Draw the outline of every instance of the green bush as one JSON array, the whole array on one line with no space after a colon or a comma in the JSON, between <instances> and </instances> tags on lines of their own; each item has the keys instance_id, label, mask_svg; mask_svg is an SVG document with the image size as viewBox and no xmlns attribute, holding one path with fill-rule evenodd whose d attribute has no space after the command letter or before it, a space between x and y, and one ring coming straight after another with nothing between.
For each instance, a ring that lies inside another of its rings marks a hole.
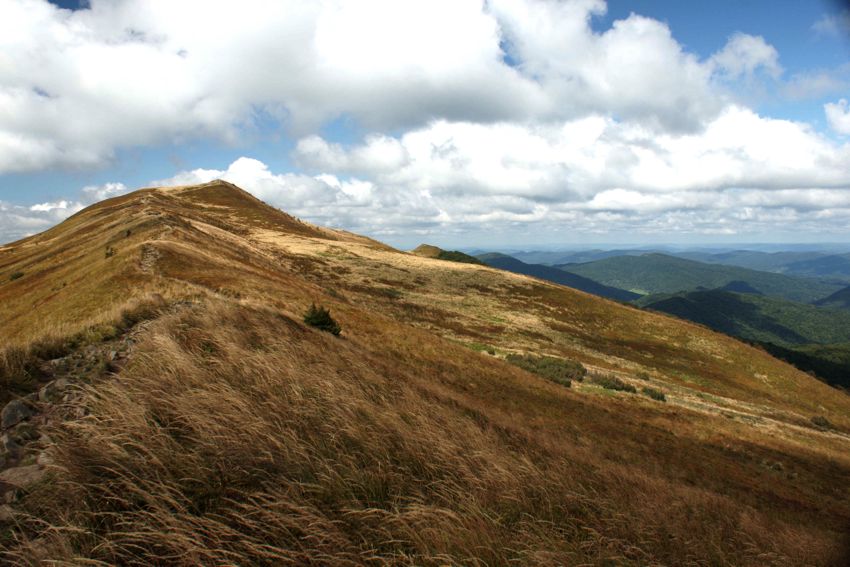
<instances>
[{"instance_id":1,"label":"green bush","mask_svg":"<svg viewBox=\"0 0 850 567\"><path fill-rule=\"evenodd\" d=\"M545 356L539 357L528 355L521 355L511 354L506 357L507 362L557 383L567 387L571 387L571 381L574 380L582 381L587 372L583 365L578 362L574 361Z\"/></svg>"},{"instance_id":2,"label":"green bush","mask_svg":"<svg viewBox=\"0 0 850 567\"><path fill-rule=\"evenodd\" d=\"M318 307L313 303L304 316L304 322L309 325L337 336L341 333L341 328L337 322L332 318L328 309L321 306Z\"/></svg>"},{"instance_id":3,"label":"green bush","mask_svg":"<svg viewBox=\"0 0 850 567\"><path fill-rule=\"evenodd\" d=\"M12 281L19 279L24 276L23 272L17 271L19 272L16 272L12 273L9 279Z\"/></svg>"},{"instance_id":4,"label":"green bush","mask_svg":"<svg viewBox=\"0 0 850 567\"><path fill-rule=\"evenodd\" d=\"M635 387L622 381L622 380L614 376L608 375L597 375L592 378L592 382L606 389L631 393L638 393Z\"/></svg>"},{"instance_id":5,"label":"green bush","mask_svg":"<svg viewBox=\"0 0 850 567\"><path fill-rule=\"evenodd\" d=\"M666 397L664 393L659 390L649 387L645 387L641 390L643 394L657 401L666 402Z\"/></svg>"}]
</instances>

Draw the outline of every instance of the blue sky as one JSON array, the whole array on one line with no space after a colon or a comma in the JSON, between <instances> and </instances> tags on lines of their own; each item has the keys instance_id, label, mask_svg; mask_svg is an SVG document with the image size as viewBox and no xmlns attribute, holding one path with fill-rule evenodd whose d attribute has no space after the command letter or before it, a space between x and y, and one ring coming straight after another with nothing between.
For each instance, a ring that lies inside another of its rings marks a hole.
<instances>
[{"instance_id":1,"label":"blue sky","mask_svg":"<svg viewBox=\"0 0 850 567\"><path fill-rule=\"evenodd\" d=\"M675 243L845 240L850 234L850 111L850 13L841 2L812 1L686 2L667 0L521 0L404 2L268 3L252 0L232 5L185 2L175 5L137 0L48 3L42 0L0 0L0 40L10 63L0 67L0 241L8 241L45 228L95 200L155 183L190 183L223 176L273 204L314 222L356 230L404 247L424 239L448 246L589 244L601 242Z\"/></svg>"}]
</instances>

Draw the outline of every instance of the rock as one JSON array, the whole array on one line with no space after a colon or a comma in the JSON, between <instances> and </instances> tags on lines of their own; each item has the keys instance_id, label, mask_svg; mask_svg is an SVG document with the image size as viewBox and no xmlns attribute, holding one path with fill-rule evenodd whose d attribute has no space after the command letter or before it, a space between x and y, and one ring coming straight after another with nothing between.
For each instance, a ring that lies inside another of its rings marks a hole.
<instances>
[{"instance_id":1,"label":"rock","mask_svg":"<svg viewBox=\"0 0 850 567\"><path fill-rule=\"evenodd\" d=\"M22 423L12 430L14 437L18 439L21 442L28 442L39 438L39 430L31 423Z\"/></svg>"},{"instance_id":2,"label":"rock","mask_svg":"<svg viewBox=\"0 0 850 567\"><path fill-rule=\"evenodd\" d=\"M40 481L45 476L45 471L37 464L12 468L0 472L0 481L18 488L26 488Z\"/></svg>"},{"instance_id":3,"label":"rock","mask_svg":"<svg viewBox=\"0 0 850 567\"><path fill-rule=\"evenodd\" d=\"M34 413L31 407L22 400L18 399L10 402L5 406L0 414L0 429L7 429L31 417Z\"/></svg>"},{"instance_id":4,"label":"rock","mask_svg":"<svg viewBox=\"0 0 850 567\"><path fill-rule=\"evenodd\" d=\"M50 377L54 377L56 372L56 368L58 361L56 360L52 360L41 364L38 368L40 372L43 376Z\"/></svg>"},{"instance_id":5,"label":"rock","mask_svg":"<svg viewBox=\"0 0 850 567\"><path fill-rule=\"evenodd\" d=\"M0 505L0 522L8 523L14 520L14 510L8 504Z\"/></svg>"},{"instance_id":6,"label":"rock","mask_svg":"<svg viewBox=\"0 0 850 567\"><path fill-rule=\"evenodd\" d=\"M71 382L65 378L60 378L47 384L39 390L38 395L39 401L46 402L53 402L58 401L69 387Z\"/></svg>"},{"instance_id":7,"label":"rock","mask_svg":"<svg viewBox=\"0 0 850 567\"><path fill-rule=\"evenodd\" d=\"M10 455L15 455L21 450L21 446L16 438L8 433L4 433L0 438L0 448L6 453Z\"/></svg>"},{"instance_id":8,"label":"rock","mask_svg":"<svg viewBox=\"0 0 850 567\"><path fill-rule=\"evenodd\" d=\"M42 467L46 467L53 464L53 459L47 451L42 451L38 456L36 461L37 465Z\"/></svg>"}]
</instances>

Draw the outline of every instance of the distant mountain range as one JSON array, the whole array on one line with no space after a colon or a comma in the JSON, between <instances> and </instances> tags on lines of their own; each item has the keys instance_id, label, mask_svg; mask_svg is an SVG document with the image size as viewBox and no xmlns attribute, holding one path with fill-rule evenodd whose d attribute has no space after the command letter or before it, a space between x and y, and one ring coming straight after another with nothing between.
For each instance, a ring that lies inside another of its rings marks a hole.
<instances>
[{"instance_id":1,"label":"distant mountain range","mask_svg":"<svg viewBox=\"0 0 850 567\"><path fill-rule=\"evenodd\" d=\"M478 256L479 260L490 266L515 273L527 275L563 285L603 297L620 301L631 301L640 297L640 295L629 291L601 284L588 278L558 269L538 264L528 264L507 255L496 253L490 253Z\"/></svg>"},{"instance_id":2,"label":"distant mountain range","mask_svg":"<svg viewBox=\"0 0 850 567\"><path fill-rule=\"evenodd\" d=\"M794 250L770 252L759 250L678 250L661 247L657 248L625 248L551 251L545 250L534 250L510 252L511 256L524 262L552 266L593 262L608 258L623 256L641 256L651 254L660 254L704 263L739 267L754 270L800 276L829 278L850 282L850 254L845 251L825 250ZM476 255L484 252L478 251Z\"/></svg>"},{"instance_id":3,"label":"distant mountain range","mask_svg":"<svg viewBox=\"0 0 850 567\"><path fill-rule=\"evenodd\" d=\"M627 290L641 295L721 288L734 282L738 285L746 284L751 291L804 303L810 303L826 297L842 289L844 284L824 279L805 278L754 270L733 266L706 263L663 254L653 253L637 256L618 256L581 264L570 264L555 266L565 271L585 277L608 286Z\"/></svg>"},{"instance_id":4,"label":"distant mountain range","mask_svg":"<svg viewBox=\"0 0 850 567\"><path fill-rule=\"evenodd\" d=\"M722 253L711 253L691 252L671 254L679 257L712 264L718 264L742 267L756 270L802 276L842 279L850 279L850 254L829 254L814 251L798 252L779 252L769 253L757 251L741 250Z\"/></svg>"}]
</instances>

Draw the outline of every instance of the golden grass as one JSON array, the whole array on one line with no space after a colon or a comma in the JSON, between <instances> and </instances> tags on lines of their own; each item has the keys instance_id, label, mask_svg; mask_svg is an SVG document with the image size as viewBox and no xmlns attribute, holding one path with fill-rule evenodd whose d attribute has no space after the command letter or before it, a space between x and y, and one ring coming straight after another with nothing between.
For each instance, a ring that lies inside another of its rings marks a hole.
<instances>
[{"instance_id":1,"label":"golden grass","mask_svg":"<svg viewBox=\"0 0 850 567\"><path fill-rule=\"evenodd\" d=\"M525 375L496 360L469 356L463 348L421 342L423 356L391 359L357 341L334 339L268 309L219 300L161 318L148 330L131 363L116 380L88 391L89 416L58 431L53 480L25 500L34 520L21 531L22 536L46 538L9 550L8 560L25 562L46 551L51 559L72 562L83 558L93 564L360 564L481 565L622 564L828 565L842 553L837 521L848 520L847 503L832 502L830 510L805 509L793 484L771 477L758 466L643 424L624 422L601 408ZM430 347L443 350L444 376L423 375L419 366L432 367ZM691 485L701 475L741 467L742 471L722 480ZM582 422L585 412L599 412L590 432ZM479 385L472 394L461 386L472 381ZM836 483L848 480L845 470L833 479ZM814 458L803 466L828 466ZM744 496L756 479L755 495ZM388 323L386 332L401 330Z\"/></svg>"},{"instance_id":2,"label":"golden grass","mask_svg":"<svg viewBox=\"0 0 850 567\"><path fill-rule=\"evenodd\" d=\"M164 316L144 332L133 361L112 380L91 387L84 401L89 417L56 430L53 479L23 500L32 517L4 544L8 559L23 563L43 556L74 564L507 564L836 565L848 556L846 536L850 521L850 397L742 343L697 326L500 270L417 257L344 232L312 227L263 205L223 184L147 191L100 203L46 233L0 250L0 339L24 349L49 334L64 337L114 318L127 303L157 292L167 301L192 296L202 303ZM585 383L566 389L509 365L500 358L513 352L577 359L595 373L609 373L639 388L650 385L667 393L667 404ZM312 301L329 307L344 329L340 339L306 328L299 320ZM809 424L811 415L826 415L838 430L821 432ZM493 345L499 357L473 351L477 344ZM3 279L15 270L26 274L18 280Z\"/></svg>"}]
</instances>

